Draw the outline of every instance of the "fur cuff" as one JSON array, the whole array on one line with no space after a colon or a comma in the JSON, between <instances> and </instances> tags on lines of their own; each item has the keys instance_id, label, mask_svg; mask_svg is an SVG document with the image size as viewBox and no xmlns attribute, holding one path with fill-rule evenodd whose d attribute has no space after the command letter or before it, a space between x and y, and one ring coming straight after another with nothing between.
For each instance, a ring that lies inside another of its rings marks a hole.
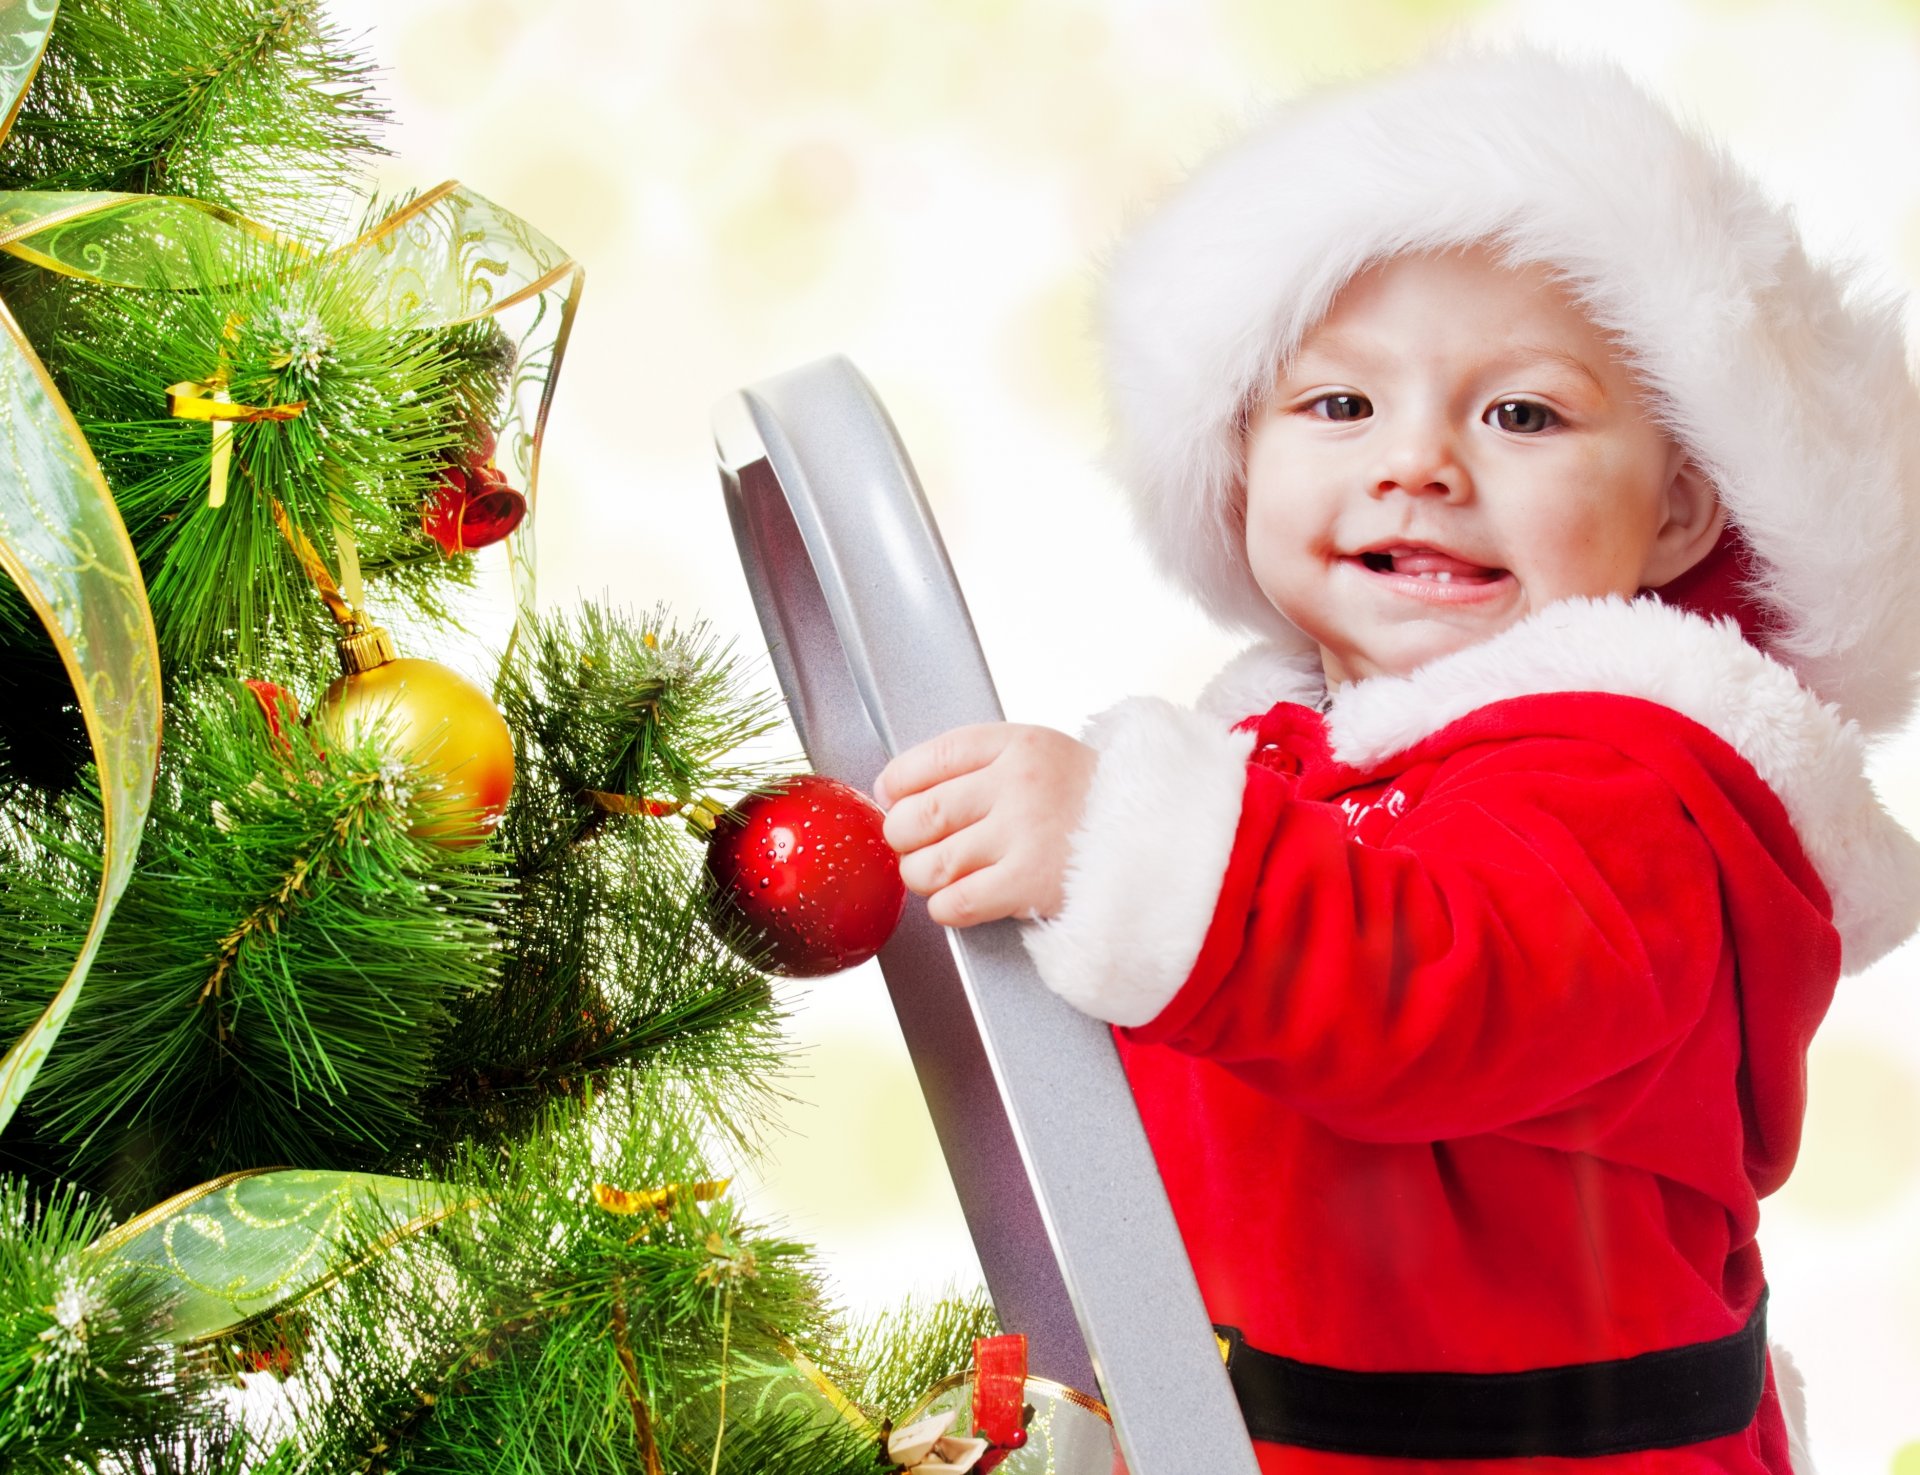
<instances>
[{"instance_id":1,"label":"fur cuff","mask_svg":"<svg viewBox=\"0 0 1920 1475\"><path fill-rule=\"evenodd\" d=\"M1082 738L1101 752L1084 815L1072 839L1060 916L1024 924L1023 940L1046 985L1082 1011L1121 1027L1145 1024L1172 1001L1193 968L1213 915L1239 821L1247 761L1256 737L1156 698L1131 698L1093 719Z\"/></svg>"},{"instance_id":2,"label":"fur cuff","mask_svg":"<svg viewBox=\"0 0 1920 1475\"><path fill-rule=\"evenodd\" d=\"M1808 1445L1805 1386L1805 1380L1785 1348L1776 1341L1769 1344L1777 1391L1787 1429L1791 1475L1817 1475Z\"/></svg>"}]
</instances>

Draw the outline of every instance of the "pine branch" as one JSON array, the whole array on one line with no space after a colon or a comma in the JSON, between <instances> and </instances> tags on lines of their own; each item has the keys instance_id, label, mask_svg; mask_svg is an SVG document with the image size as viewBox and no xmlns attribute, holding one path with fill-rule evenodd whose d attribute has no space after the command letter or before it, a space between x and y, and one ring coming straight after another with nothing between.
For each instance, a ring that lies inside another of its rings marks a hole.
<instances>
[{"instance_id":1,"label":"pine branch","mask_svg":"<svg viewBox=\"0 0 1920 1475\"><path fill-rule=\"evenodd\" d=\"M298 234L338 211L328 202L380 148L375 137L388 118L372 89L373 66L324 17L319 0L67 0L60 10L45 56L0 160L0 188L175 193L219 203Z\"/></svg>"},{"instance_id":2,"label":"pine branch","mask_svg":"<svg viewBox=\"0 0 1920 1475\"><path fill-rule=\"evenodd\" d=\"M686 1100L719 1130L746 1147L778 1094L779 1022L766 980L715 938L700 885L701 846L671 814L671 804L715 787L764 780L766 767L740 763L735 750L773 722L769 699L746 692L737 663L699 625L683 632L656 609L643 621L588 605L575 619L545 618L529 627L501 682L501 703L516 734L518 780L501 832L520 886L507 926L500 986L461 1001L436 1065L441 1139L514 1131L547 1101L603 1087L614 1071L643 1064L680 1082ZM622 813L585 798L597 792L636 800ZM647 814L644 798L667 795L667 813Z\"/></svg>"},{"instance_id":3,"label":"pine branch","mask_svg":"<svg viewBox=\"0 0 1920 1475\"><path fill-rule=\"evenodd\" d=\"M623 1390L632 1415L635 1443L639 1450L645 1475L662 1475L662 1465L658 1445L654 1435L652 1416L644 1398L639 1370L632 1349L624 1281L616 1276L613 1286L613 1299L610 1320L616 1355L623 1375Z\"/></svg>"},{"instance_id":4,"label":"pine branch","mask_svg":"<svg viewBox=\"0 0 1920 1475\"><path fill-rule=\"evenodd\" d=\"M900 1420L932 1386L949 1376L971 1369L974 1340L999 1333L999 1321L982 1290L963 1297L951 1292L928 1301L907 1301L860 1327L847 1346L843 1387L855 1401L883 1417Z\"/></svg>"},{"instance_id":5,"label":"pine branch","mask_svg":"<svg viewBox=\"0 0 1920 1475\"><path fill-rule=\"evenodd\" d=\"M506 834L521 874L536 874L616 819L643 814L649 802L670 812L707 792L757 787L781 772L780 765L740 763L738 750L776 728L779 708L770 694L748 690L740 664L702 621L682 630L660 606L642 618L587 603L572 617L551 615L524 631L514 660L502 676L501 706L545 777L508 816ZM595 795L628 802L623 807L595 801ZM640 832L663 833L656 825Z\"/></svg>"},{"instance_id":6,"label":"pine branch","mask_svg":"<svg viewBox=\"0 0 1920 1475\"><path fill-rule=\"evenodd\" d=\"M508 921L499 988L462 999L435 1066L441 1140L514 1131L546 1102L562 1096L583 1099L621 1069L641 1065L679 1082L688 1099L717 1129L747 1146L775 1098L782 1058L776 1002L765 978L719 944L707 925L704 904L688 878L646 869L652 857L624 838L618 852L603 849L565 878L526 883Z\"/></svg>"},{"instance_id":7,"label":"pine branch","mask_svg":"<svg viewBox=\"0 0 1920 1475\"><path fill-rule=\"evenodd\" d=\"M419 1126L425 1062L455 996L486 987L496 966L492 928L503 892L485 850L452 851L409 834L435 815L410 769L382 756L378 736L322 750L304 727L272 737L251 694L217 683L175 704L141 863L116 912L79 1005L29 1100L41 1130L111 1177L111 1190L131 1208L230 1168L266 1164L375 1166L411 1147ZM30 831L31 862L0 896L0 945L20 962L15 982L0 999L0 1028L17 1032L62 978L98 881L97 820L71 805L64 829Z\"/></svg>"},{"instance_id":8,"label":"pine branch","mask_svg":"<svg viewBox=\"0 0 1920 1475\"><path fill-rule=\"evenodd\" d=\"M717 1443L723 1469L847 1475L872 1471L872 1443L833 1414L782 1352L786 1329L820 1319L819 1287L800 1247L755 1231L725 1199L703 1203L684 1191L660 1212L637 1196L634 1213L611 1212L592 1186L683 1186L705 1174L696 1124L675 1107L671 1085L631 1073L587 1121L553 1115L505 1152L462 1154L452 1175L486 1210L446 1221L428 1238L408 1240L329 1292L314 1312L314 1340L297 1397L315 1468L470 1475L522 1468L618 1475L655 1468L667 1475L709 1470Z\"/></svg>"},{"instance_id":9,"label":"pine branch","mask_svg":"<svg viewBox=\"0 0 1920 1475\"><path fill-rule=\"evenodd\" d=\"M79 1466L92 1467L105 1452L130 1444L178 1438L209 1418L211 1410L173 1388L166 1359L157 1347L164 1306L156 1280L144 1273L96 1265L85 1255L85 1247L108 1226L106 1213L66 1188L36 1203L17 1181L0 1177L0 1467L21 1471L68 1472Z\"/></svg>"},{"instance_id":10,"label":"pine branch","mask_svg":"<svg viewBox=\"0 0 1920 1475\"><path fill-rule=\"evenodd\" d=\"M293 916L298 903L311 899L313 882L344 871L356 844L368 844L367 832L377 827L393 811L396 782L391 772L375 769L350 774L327 831L317 837L310 852L295 855L277 882L218 943L210 971L196 1001L204 1004L221 999L226 979L234 972L248 944L269 946ZM217 1023L218 1037L223 1043L229 1038L224 1017Z\"/></svg>"}]
</instances>

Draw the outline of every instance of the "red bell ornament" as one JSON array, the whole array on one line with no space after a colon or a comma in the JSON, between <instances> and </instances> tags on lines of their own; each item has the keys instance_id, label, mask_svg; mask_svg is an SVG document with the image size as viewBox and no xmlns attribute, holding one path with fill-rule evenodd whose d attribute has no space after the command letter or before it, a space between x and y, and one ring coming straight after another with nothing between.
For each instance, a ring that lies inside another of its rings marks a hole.
<instances>
[{"instance_id":1,"label":"red bell ornament","mask_svg":"<svg viewBox=\"0 0 1920 1475\"><path fill-rule=\"evenodd\" d=\"M797 775L768 793L750 796L717 818L706 857L716 928L724 938L744 931L744 941L761 949L749 955L757 965L787 976L818 976L851 968L875 955L897 926L907 898L896 855L883 836L884 814L872 800L850 785L818 775Z\"/></svg>"},{"instance_id":2,"label":"red bell ornament","mask_svg":"<svg viewBox=\"0 0 1920 1475\"><path fill-rule=\"evenodd\" d=\"M479 464L446 466L431 498L422 511L422 527L448 557L473 551L503 540L518 527L526 513L526 499L491 465Z\"/></svg>"}]
</instances>

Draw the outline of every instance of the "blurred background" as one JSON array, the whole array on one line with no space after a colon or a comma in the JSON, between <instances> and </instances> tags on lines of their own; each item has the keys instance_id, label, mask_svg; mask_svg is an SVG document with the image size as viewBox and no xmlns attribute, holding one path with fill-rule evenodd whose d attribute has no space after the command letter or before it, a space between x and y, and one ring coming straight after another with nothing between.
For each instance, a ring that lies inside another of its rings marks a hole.
<instances>
[{"instance_id":1,"label":"blurred background","mask_svg":"<svg viewBox=\"0 0 1920 1475\"><path fill-rule=\"evenodd\" d=\"M1449 33L1531 38L1612 56L1726 140L1776 194L1794 202L1815 249L1865 257L1892 289L1920 285L1920 4L1913 0L1748 4L1727 0L1489 3L1455 0L711 0L333 0L347 29L367 32L398 121L382 183L400 189L456 177L537 225L586 264L588 286L549 429L539 516L542 602L563 605L604 592L638 609L658 600L733 635L772 685L712 469L709 407L729 390L827 353L849 354L880 390L921 473L1010 716L1068 728L1127 693L1187 700L1236 647L1153 577L1096 462L1103 436L1089 317L1098 260L1119 230L1265 103L1321 79L1375 70L1412 57ZM1812 1055L1808 1134L1791 1185L1763 1206L1771 1327L1807 1375L1814 1451L1825 1472L1920 1475L1920 949L1910 945L1843 988ZM788 989L801 1055L785 1131L745 1189L758 1209L818 1245L842 1300L854 1310L977 1280L977 1269L876 969ZM1909 827L1920 830L1920 730L1877 753L1875 782Z\"/></svg>"}]
</instances>

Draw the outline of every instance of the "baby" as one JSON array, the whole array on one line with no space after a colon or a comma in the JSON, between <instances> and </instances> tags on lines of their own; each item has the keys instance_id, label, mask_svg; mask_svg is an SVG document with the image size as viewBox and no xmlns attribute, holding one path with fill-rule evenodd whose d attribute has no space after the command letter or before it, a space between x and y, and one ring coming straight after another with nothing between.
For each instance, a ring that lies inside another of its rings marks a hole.
<instances>
[{"instance_id":1,"label":"baby","mask_svg":"<svg viewBox=\"0 0 1920 1475\"><path fill-rule=\"evenodd\" d=\"M1197 174L1120 252L1110 273L1107 330L1119 469L1158 560L1218 617L1267 638L1213 679L1194 711L1136 698L1095 719L1083 740L1032 725L969 726L898 755L875 784L907 883L948 926L1018 917L1045 982L1111 1024L1264 1471L1296 1472L1553 1470L1805 1474L1797 1378L1766 1342L1758 1201L1784 1183L1799 1147L1807 1048L1840 976L1866 968L1920 925L1920 847L1881 808L1864 774L1865 740L1904 721L1920 667L1920 413L1895 309L1807 259L1788 214L1615 70L1523 51L1464 55L1294 105Z\"/></svg>"}]
</instances>

